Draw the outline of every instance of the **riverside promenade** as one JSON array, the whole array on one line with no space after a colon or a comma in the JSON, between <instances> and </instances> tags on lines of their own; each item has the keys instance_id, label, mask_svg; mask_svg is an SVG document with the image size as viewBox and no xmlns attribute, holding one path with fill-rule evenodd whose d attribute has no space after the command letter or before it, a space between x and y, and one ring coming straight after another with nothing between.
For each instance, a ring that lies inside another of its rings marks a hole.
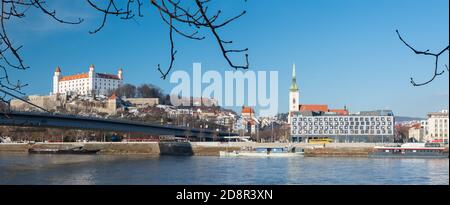
<instances>
[{"instance_id":1,"label":"riverside promenade","mask_svg":"<svg viewBox=\"0 0 450 205\"><path fill-rule=\"evenodd\" d=\"M284 147L293 146L305 149L305 156L310 157L320 156L321 157L330 156L367 157L372 150L374 146L389 145L395 145L397 144L381 143L339 143L319 144L293 143L265 143L243 142L155 142L75 142L73 143L36 143L32 144L18 143L0 143L0 153L27 153L28 148L57 149L67 149L82 146L87 149L100 149L99 154L134 154L157 155L210 156L219 156L219 151L227 151L240 150L243 148L270 147Z\"/></svg>"}]
</instances>

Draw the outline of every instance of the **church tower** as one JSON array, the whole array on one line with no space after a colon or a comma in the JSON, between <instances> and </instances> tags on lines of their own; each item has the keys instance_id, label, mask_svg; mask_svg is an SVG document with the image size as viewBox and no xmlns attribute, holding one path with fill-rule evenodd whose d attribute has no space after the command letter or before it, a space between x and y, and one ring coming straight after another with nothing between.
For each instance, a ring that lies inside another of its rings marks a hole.
<instances>
[{"instance_id":1,"label":"church tower","mask_svg":"<svg viewBox=\"0 0 450 205\"><path fill-rule=\"evenodd\" d=\"M299 109L299 90L296 81L296 68L295 64L293 64L292 79L292 80L289 91L289 112L288 121L290 124L291 114L292 112L300 110Z\"/></svg>"}]
</instances>

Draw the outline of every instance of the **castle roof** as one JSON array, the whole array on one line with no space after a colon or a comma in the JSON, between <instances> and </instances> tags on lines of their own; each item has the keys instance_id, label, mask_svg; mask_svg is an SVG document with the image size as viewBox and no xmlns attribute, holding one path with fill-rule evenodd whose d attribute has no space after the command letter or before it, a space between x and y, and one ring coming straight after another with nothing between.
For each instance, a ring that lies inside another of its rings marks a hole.
<instances>
[{"instance_id":1,"label":"castle roof","mask_svg":"<svg viewBox=\"0 0 450 205\"><path fill-rule=\"evenodd\" d=\"M116 75L112 74L96 73L97 76L95 77L100 78L113 79L120 80L120 78Z\"/></svg>"},{"instance_id":2,"label":"castle roof","mask_svg":"<svg viewBox=\"0 0 450 205\"><path fill-rule=\"evenodd\" d=\"M65 81L74 80L78 79L89 78L89 74L87 73L79 73L81 74L76 74L67 76L63 76L60 80L61 81ZM95 77L98 78L109 79L120 80L119 76L114 74L99 73L95 73ZM59 67L58 65L55 72L61 72ZM92 68L95 66L92 64L91 63L90 68Z\"/></svg>"},{"instance_id":3,"label":"castle roof","mask_svg":"<svg viewBox=\"0 0 450 205\"><path fill-rule=\"evenodd\" d=\"M66 81L80 79L87 78L90 76L86 73L80 73L82 74L77 74L68 76L64 76L59 80L62 81Z\"/></svg>"}]
</instances>

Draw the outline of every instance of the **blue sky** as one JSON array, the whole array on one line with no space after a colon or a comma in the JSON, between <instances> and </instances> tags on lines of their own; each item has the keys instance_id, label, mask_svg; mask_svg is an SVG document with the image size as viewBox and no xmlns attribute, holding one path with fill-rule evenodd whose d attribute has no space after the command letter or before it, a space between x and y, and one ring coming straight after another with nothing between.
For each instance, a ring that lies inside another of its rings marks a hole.
<instances>
[{"instance_id":1,"label":"blue sky","mask_svg":"<svg viewBox=\"0 0 450 205\"><path fill-rule=\"evenodd\" d=\"M439 51L449 44L449 2L445 0L301 0L235 0L231 1L217 0L214 6L221 7L226 15L239 14L244 8L248 14L220 31L224 39L236 42L232 48L249 48L249 58L252 70L279 70L279 112L286 112L288 108L288 91L293 61L297 66L297 81L300 88L300 104L329 104L331 108L347 106L351 112L378 109L392 109L397 115L423 117L427 112L448 109L449 81L447 72L428 85L421 87L412 87L408 78L413 77L419 82L428 80L433 74L433 58L415 55L397 39L395 30L399 29L405 39L417 49ZM87 71L89 64L95 64L97 71L115 73L118 67L124 68L125 81L132 84L151 83L159 86L167 92L175 85L161 79L155 68L157 64L167 65L169 59L168 28L160 19L156 9L146 4L143 9L144 17L131 21L124 21L117 18L109 18L105 27L98 34L92 35L87 31L96 29L101 20L101 15L79 1L50 1L49 6L57 10L59 15L68 19L80 17L86 19L81 25L62 25L30 9L27 18L8 23L9 34L16 44L25 45L21 50L26 64L32 67L25 71L10 71L11 78L30 84L24 91L28 94L48 94L52 88L52 76L56 66L60 66L64 75ZM203 71L216 70L223 72L230 69L210 34L205 30L206 40L194 41L175 36L175 41L178 52L174 68L190 71L194 62L201 62ZM448 51L440 60L440 70L448 63ZM240 63L240 56L235 57L236 62Z\"/></svg>"}]
</instances>

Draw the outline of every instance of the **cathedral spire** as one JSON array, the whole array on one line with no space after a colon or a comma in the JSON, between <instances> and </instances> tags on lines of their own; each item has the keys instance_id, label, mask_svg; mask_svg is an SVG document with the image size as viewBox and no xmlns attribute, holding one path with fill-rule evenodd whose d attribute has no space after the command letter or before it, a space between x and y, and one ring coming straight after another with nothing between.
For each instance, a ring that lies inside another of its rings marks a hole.
<instances>
[{"instance_id":1,"label":"cathedral spire","mask_svg":"<svg viewBox=\"0 0 450 205\"><path fill-rule=\"evenodd\" d=\"M293 65L293 73L292 71L293 75L292 73L294 80L296 77L296 66L294 62Z\"/></svg>"},{"instance_id":2,"label":"cathedral spire","mask_svg":"<svg viewBox=\"0 0 450 205\"><path fill-rule=\"evenodd\" d=\"M296 81L296 66L294 62L293 67L292 76L292 80L290 88L290 91L298 91L298 87Z\"/></svg>"}]
</instances>

